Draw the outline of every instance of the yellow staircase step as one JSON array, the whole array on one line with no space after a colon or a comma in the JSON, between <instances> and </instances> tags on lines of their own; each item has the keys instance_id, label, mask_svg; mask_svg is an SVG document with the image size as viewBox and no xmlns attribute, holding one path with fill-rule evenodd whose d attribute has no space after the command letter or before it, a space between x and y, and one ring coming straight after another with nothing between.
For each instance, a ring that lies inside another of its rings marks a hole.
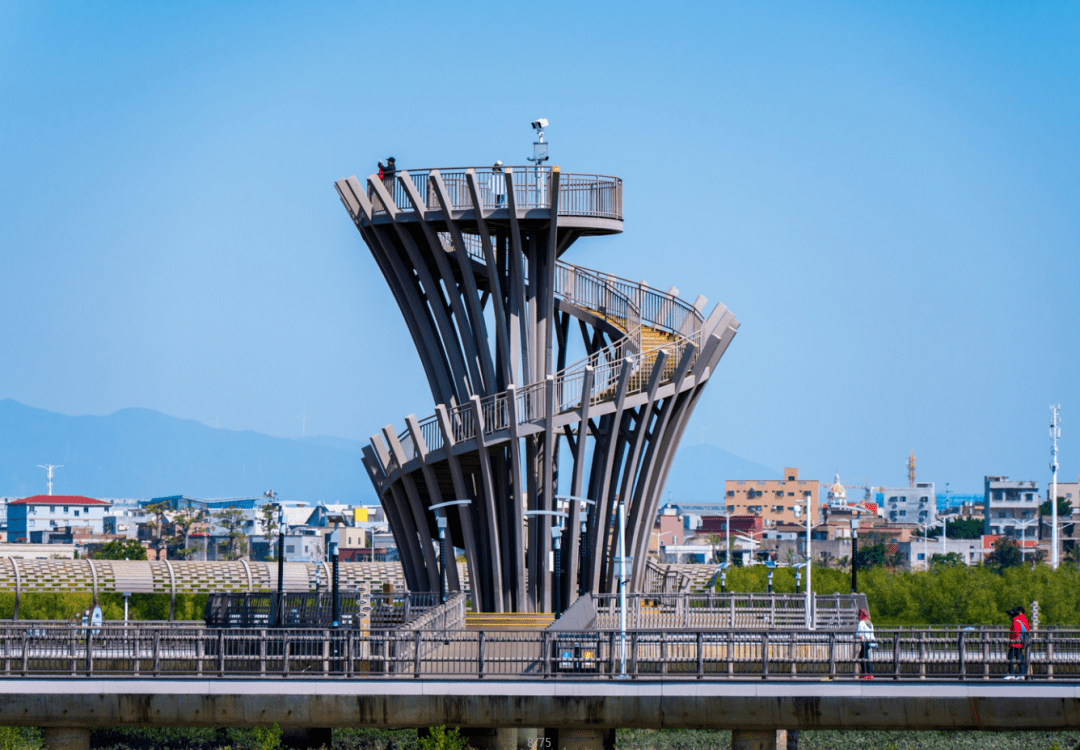
<instances>
[{"instance_id":1,"label":"yellow staircase step","mask_svg":"<svg viewBox=\"0 0 1080 750\"><path fill-rule=\"evenodd\" d=\"M511 613L481 612L479 613L466 613L466 629L471 630L542 630L550 626L555 620L554 614L549 612L523 613Z\"/></svg>"}]
</instances>

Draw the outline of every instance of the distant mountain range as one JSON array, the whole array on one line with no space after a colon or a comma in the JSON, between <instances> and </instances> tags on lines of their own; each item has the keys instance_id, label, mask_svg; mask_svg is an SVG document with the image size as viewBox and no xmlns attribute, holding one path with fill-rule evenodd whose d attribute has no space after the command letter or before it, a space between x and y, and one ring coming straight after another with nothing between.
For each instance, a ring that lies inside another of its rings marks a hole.
<instances>
[{"instance_id":1,"label":"distant mountain range","mask_svg":"<svg viewBox=\"0 0 1080 750\"><path fill-rule=\"evenodd\" d=\"M116 498L147 498L181 494L202 498L253 496L273 488L283 499L315 502L370 503L378 502L361 464L361 442L335 438L280 439L252 432L217 429L196 421L179 419L146 409L124 409L108 416L68 416L26 406L10 399L0 401L0 495L21 496L46 493L46 473L36 465L48 463L64 465L55 472L54 493Z\"/></svg>"},{"instance_id":2,"label":"distant mountain range","mask_svg":"<svg viewBox=\"0 0 1080 750\"><path fill-rule=\"evenodd\" d=\"M125 409L105 417L91 416L73 417L31 407L9 399L0 401L0 496L22 497L46 492L46 476L38 464L63 464L54 477L54 493L116 498L147 498L181 494L202 498L253 496L273 488L283 499L313 502L370 503L378 502L361 465L361 442L337 437L277 438L252 432L217 429L193 420L178 419L147 409ZM675 502L696 503L722 502L725 479L779 479L779 472L707 444L685 445L676 456L664 494Z\"/></svg>"}]
</instances>

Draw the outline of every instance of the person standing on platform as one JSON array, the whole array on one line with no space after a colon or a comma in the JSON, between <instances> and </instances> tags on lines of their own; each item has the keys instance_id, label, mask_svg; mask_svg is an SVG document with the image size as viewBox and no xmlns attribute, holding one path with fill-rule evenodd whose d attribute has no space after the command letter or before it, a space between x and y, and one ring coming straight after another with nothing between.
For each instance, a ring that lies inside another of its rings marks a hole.
<instances>
[{"instance_id":1,"label":"person standing on platform","mask_svg":"<svg viewBox=\"0 0 1080 750\"><path fill-rule=\"evenodd\" d=\"M871 652L877 645L874 629L868 611L860 608L856 635L856 639L860 648L859 659L862 669L862 679L873 679L873 664L871 658Z\"/></svg>"},{"instance_id":2,"label":"person standing on platform","mask_svg":"<svg viewBox=\"0 0 1080 750\"><path fill-rule=\"evenodd\" d=\"M383 183L392 198L394 194L394 185L396 174L396 165L395 158L392 156L387 159L385 167L383 167L381 177Z\"/></svg>"},{"instance_id":3,"label":"person standing on platform","mask_svg":"<svg viewBox=\"0 0 1080 750\"><path fill-rule=\"evenodd\" d=\"M505 206L506 202L506 196L505 177L501 160L497 160L494 164L491 178L490 187L496 208L501 208Z\"/></svg>"},{"instance_id":4,"label":"person standing on platform","mask_svg":"<svg viewBox=\"0 0 1080 750\"><path fill-rule=\"evenodd\" d=\"M1025 679L1027 670L1026 657L1026 649L1030 633L1030 625L1026 617L1026 610L1021 604L1008 612L1011 619L1011 636L1008 651L1008 675L1003 679L1010 680Z\"/></svg>"}]
</instances>

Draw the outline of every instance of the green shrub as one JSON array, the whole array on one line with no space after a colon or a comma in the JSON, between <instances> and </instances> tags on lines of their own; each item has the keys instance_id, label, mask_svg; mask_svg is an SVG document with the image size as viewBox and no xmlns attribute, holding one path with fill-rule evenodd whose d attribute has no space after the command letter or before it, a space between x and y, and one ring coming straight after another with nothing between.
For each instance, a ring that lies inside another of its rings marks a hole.
<instances>
[{"instance_id":1,"label":"green shrub","mask_svg":"<svg viewBox=\"0 0 1080 750\"><path fill-rule=\"evenodd\" d=\"M444 726L430 728L428 736L419 738L417 743L419 750L467 750L468 744L465 738L461 736L457 728L448 729Z\"/></svg>"}]
</instances>

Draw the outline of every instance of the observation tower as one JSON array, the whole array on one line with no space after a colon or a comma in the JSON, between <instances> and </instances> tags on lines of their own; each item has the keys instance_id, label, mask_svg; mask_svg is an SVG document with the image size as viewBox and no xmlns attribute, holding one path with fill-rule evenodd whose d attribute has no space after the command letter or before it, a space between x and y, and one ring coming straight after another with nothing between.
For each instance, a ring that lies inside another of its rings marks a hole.
<instances>
[{"instance_id":1,"label":"observation tower","mask_svg":"<svg viewBox=\"0 0 1080 750\"><path fill-rule=\"evenodd\" d=\"M336 190L394 295L419 354L434 399L433 415L404 417L404 429L386 425L364 449L364 466L384 507L411 591L439 591L443 577L437 551L442 513L447 547L464 549L475 610L493 612L557 611L583 592L609 592L617 587L618 504L626 502L626 556L631 557L630 591L642 589L649 537L673 456L703 388L739 326L723 304L706 313L706 298L684 301L674 287L664 291L562 260L579 239L622 232L622 181L617 177L568 173L538 166L422 169L338 180ZM453 562L445 568L446 589L462 589Z\"/></svg>"}]
</instances>

